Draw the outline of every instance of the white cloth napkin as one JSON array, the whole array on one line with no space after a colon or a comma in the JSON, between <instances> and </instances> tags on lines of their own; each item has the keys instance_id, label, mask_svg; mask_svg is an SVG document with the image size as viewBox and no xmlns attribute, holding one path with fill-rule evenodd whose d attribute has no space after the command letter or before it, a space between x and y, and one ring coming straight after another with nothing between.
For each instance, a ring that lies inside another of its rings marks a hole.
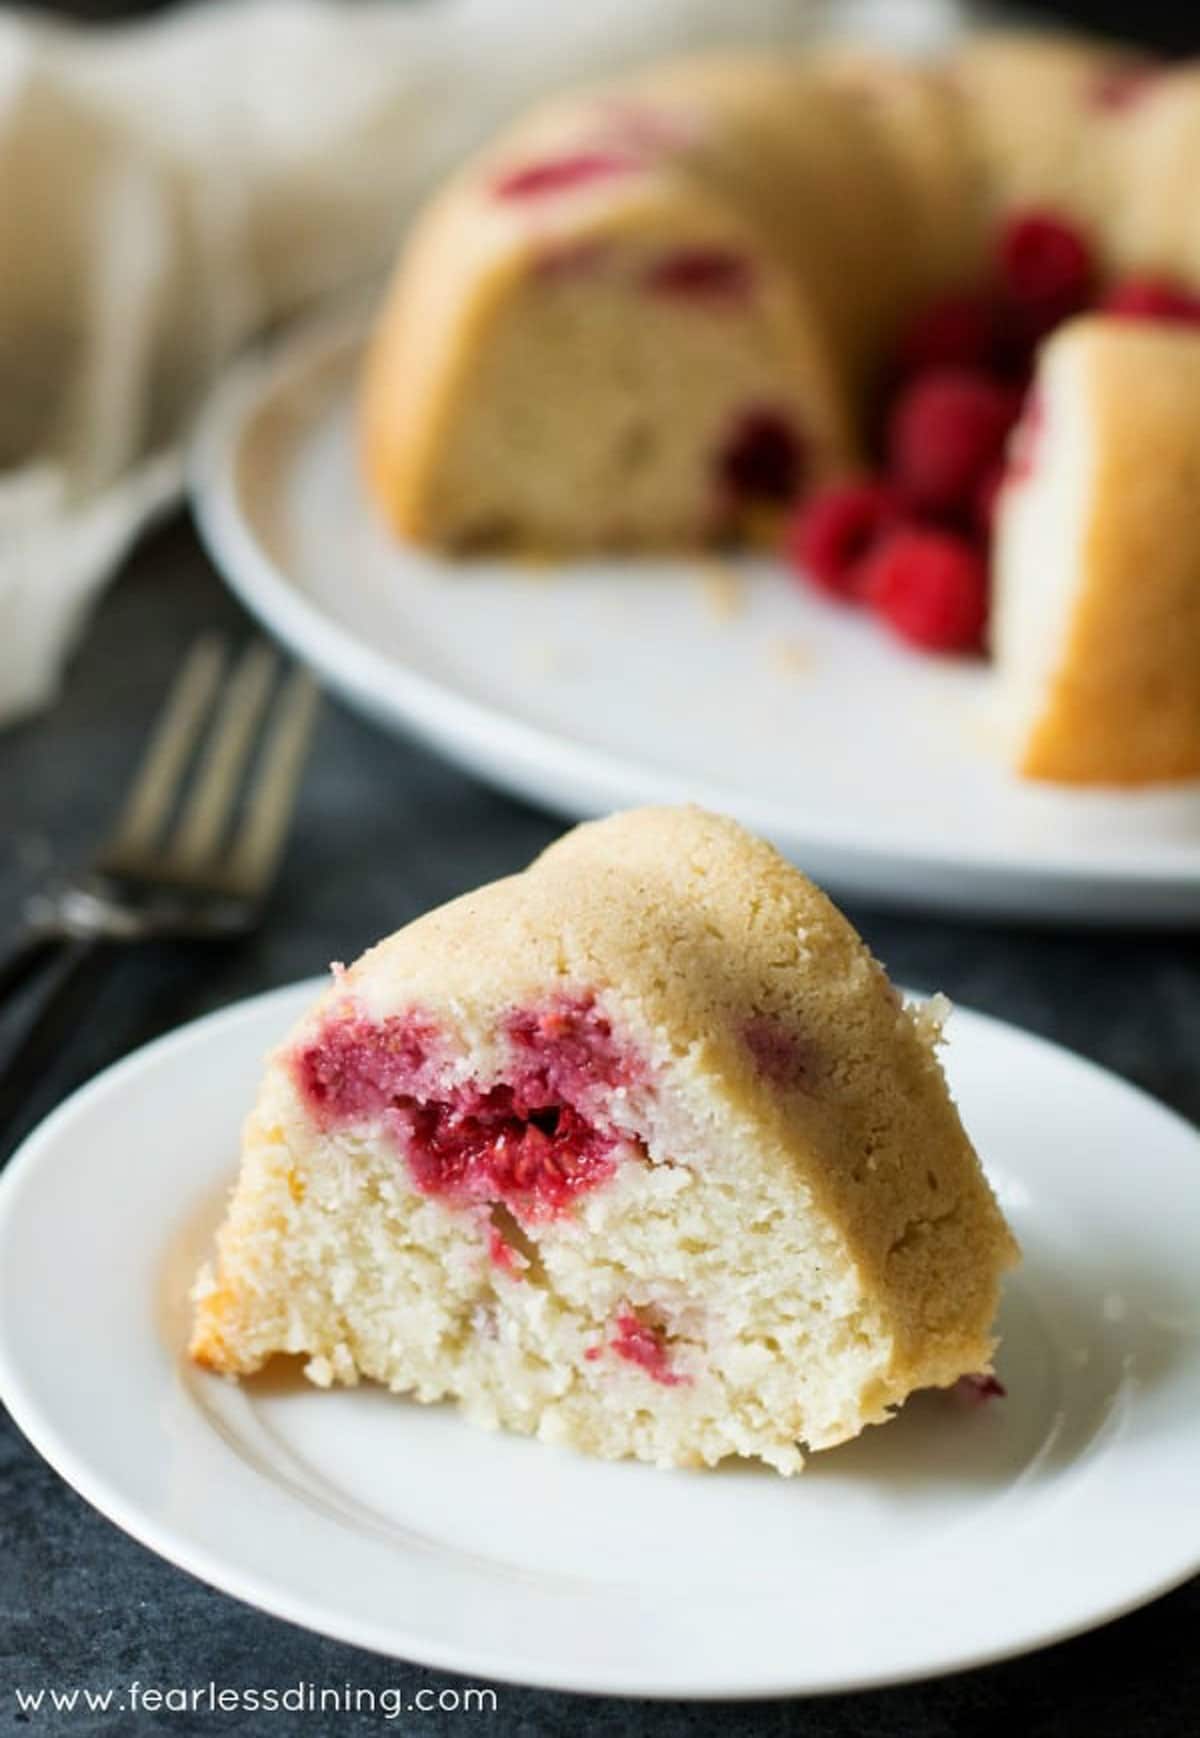
<instances>
[{"instance_id":1,"label":"white cloth napkin","mask_svg":"<svg viewBox=\"0 0 1200 1738\"><path fill-rule=\"evenodd\" d=\"M231 353L261 327L381 271L392 255L407 213L434 177L535 93L653 55L728 41L793 42L827 20L827 0L331 0L219 0L128 27L68 28L0 12L0 723L47 703L92 601L146 521L178 494L180 443L204 389ZM942 31L948 0L858 0L851 22L919 42Z\"/></svg>"}]
</instances>

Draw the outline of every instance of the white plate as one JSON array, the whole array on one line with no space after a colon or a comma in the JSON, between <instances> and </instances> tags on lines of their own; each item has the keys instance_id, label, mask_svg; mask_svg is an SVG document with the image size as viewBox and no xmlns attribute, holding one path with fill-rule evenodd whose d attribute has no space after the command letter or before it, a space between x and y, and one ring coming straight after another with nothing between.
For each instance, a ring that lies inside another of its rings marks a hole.
<instances>
[{"instance_id":1,"label":"white plate","mask_svg":"<svg viewBox=\"0 0 1200 1738\"><path fill-rule=\"evenodd\" d=\"M989 720L990 682L984 665L909 653L864 618L808 594L770 561L714 570L698 562L591 561L547 570L486 561L450 565L390 541L374 522L357 475L351 404L361 336L344 325L303 333L275 357L242 362L215 397L196 447L192 496L210 553L249 609L356 705L390 727L414 730L487 779L574 817L636 803L689 798L737 815L840 894L944 909L1106 921L1188 921L1200 918L1200 786L1138 794L1072 792L1018 781L1005 770ZM737 591L740 613L724 620L713 600Z\"/></svg>"},{"instance_id":2,"label":"white plate","mask_svg":"<svg viewBox=\"0 0 1200 1738\"><path fill-rule=\"evenodd\" d=\"M673 1696L820 1692L944 1672L1030 1648L1101 1622L1177 1584L1200 1564L1200 1262L1200 1143L1192 1130L1137 1092L1063 1051L974 1014L953 1017L949 1075L1026 1253L1003 1306L1000 1369L1009 1398L974 1409L947 1395L919 1395L893 1423L814 1460L798 1480L736 1466L708 1474L593 1462L530 1441L477 1432L448 1408L422 1408L372 1389L318 1393L292 1373L231 1385L185 1363L186 1291L219 1209L261 1057L316 990L308 983L258 998L185 1029L126 1060L77 1094L32 1137L0 1183L0 1393L23 1431L72 1485L118 1524L176 1564L260 1607L348 1642L474 1675L573 1689Z\"/></svg>"}]
</instances>

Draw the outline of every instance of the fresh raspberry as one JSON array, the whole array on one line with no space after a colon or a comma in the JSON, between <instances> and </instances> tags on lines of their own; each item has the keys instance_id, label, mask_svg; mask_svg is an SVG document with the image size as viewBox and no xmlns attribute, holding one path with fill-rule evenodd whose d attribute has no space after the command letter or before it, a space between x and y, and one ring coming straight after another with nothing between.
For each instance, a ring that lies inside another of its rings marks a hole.
<instances>
[{"instance_id":1,"label":"fresh raspberry","mask_svg":"<svg viewBox=\"0 0 1200 1738\"><path fill-rule=\"evenodd\" d=\"M1013 389L980 373L963 370L941 370L922 376L898 397L890 415L887 446L890 471L896 483L921 510L937 512L969 512L980 483L1002 455L1007 435L1017 416L1021 399Z\"/></svg>"},{"instance_id":2,"label":"fresh raspberry","mask_svg":"<svg viewBox=\"0 0 1200 1738\"><path fill-rule=\"evenodd\" d=\"M1086 308L1091 300L1096 272L1095 254L1087 237L1075 226L1049 211L1031 210L1012 215L1002 229L997 242L997 269L1015 337L1032 344L1066 319Z\"/></svg>"},{"instance_id":3,"label":"fresh raspberry","mask_svg":"<svg viewBox=\"0 0 1200 1738\"><path fill-rule=\"evenodd\" d=\"M965 292L941 297L917 312L902 331L895 348L896 372L905 377L945 367L982 369L987 367L993 356L996 338L996 311L991 299L981 293Z\"/></svg>"},{"instance_id":4,"label":"fresh raspberry","mask_svg":"<svg viewBox=\"0 0 1200 1738\"><path fill-rule=\"evenodd\" d=\"M1162 277L1143 276L1127 278L1111 288L1099 305L1100 311L1112 317L1182 324L1200 324L1200 298L1177 281Z\"/></svg>"},{"instance_id":5,"label":"fresh raspberry","mask_svg":"<svg viewBox=\"0 0 1200 1738\"><path fill-rule=\"evenodd\" d=\"M895 489L885 483L865 481L831 485L811 495L792 517L785 533L785 556L796 571L824 591L845 600L860 597L863 565L881 537L898 523L901 499Z\"/></svg>"},{"instance_id":6,"label":"fresh raspberry","mask_svg":"<svg viewBox=\"0 0 1200 1738\"><path fill-rule=\"evenodd\" d=\"M868 564L865 579L867 600L900 637L921 648L938 651L965 651L979 648L987 614L987 572L983 557L963 538L941 530L905 527L886 538Z\"/></svg>"}]
</instances>

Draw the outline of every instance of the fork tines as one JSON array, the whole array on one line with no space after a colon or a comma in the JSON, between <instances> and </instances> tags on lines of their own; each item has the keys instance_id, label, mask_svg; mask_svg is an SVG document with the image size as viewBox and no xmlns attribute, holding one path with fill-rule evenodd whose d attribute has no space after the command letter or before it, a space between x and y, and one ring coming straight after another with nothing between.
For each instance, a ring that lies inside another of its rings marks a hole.
<instances>
[{"instance_id":1,"label":"fork tines","mask_svg":"<svg viewBox=\"0 0 1200 1738\"><path fill-rule=\"evenodd\" d=\"M253 899L265 891L280 855L316 709L318 690L308 673L297 667L281 679L279 656L261 640L250 644L235 661L218 636L205 635L193 646L178 675L155 726L112 837L98 858L97 867L110 874L191 885Z\"/></svg>"}]
</instances>

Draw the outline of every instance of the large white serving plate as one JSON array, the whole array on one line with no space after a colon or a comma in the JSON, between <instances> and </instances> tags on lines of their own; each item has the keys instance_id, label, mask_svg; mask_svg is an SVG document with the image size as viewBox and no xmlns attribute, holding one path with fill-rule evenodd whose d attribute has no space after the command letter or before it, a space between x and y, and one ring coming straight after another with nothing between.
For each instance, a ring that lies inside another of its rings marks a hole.
<instances>
[{"instance_id":1,"label":"large white serving plate","mask_svg":"<svg viewBox=\"0 0 1200 1738\"><path fill-rule=\"evenodd\" d=\"M90 1502L161 1555L248 1602L337 1638L469 1674L577 1689L675 1696L812 1692L902 1680L1006 1656L1097 1624L1176 1584L1200 1565L1200 1141L1190 1128L1124 1084L1047 1043L973 1014L952 1017L948 1075L1025 1253L1001 1311L1003 1400L972 1408L950 1395L918 1395L891 1424L813 1460L797 1480L735 1465L710 1474L595 1462L529 1441L477 1432L446 1408L423 1408L372 1389L318 1393L292 1371L233 1385L186 1364L187 1287L212 1234L263 1053L316 990L304 983L231 1008L139 1052L75 1095L32 1136L0 1182L0 1396L33 1443Z\"/></svg>"},{"instance_id":2,"label":"large white serving plate","mask_svg":"<svg viewBox=\"0 0 1200 1738\"><path fill-rule=\"evenodd\" d=\"M1084 793L1019 781L1004 766L989 673L981 662L932 658L901 647L870 621L807 592L775 562L597 560L543 567L487 560L450 564L390 540L373 518L357 475L352 394L362 335L344 324L307 331L274 355L241 362L215 397L194 451L193 498L200 529L217 564L247 606L345 697L387 726L416 732L489 780L574 817L647 801L692 799L739 816L838 893L888 902L1025 917L1168 922L1200 918L1200 785L1140 793Z\"/></svg>"}]
</instances>

